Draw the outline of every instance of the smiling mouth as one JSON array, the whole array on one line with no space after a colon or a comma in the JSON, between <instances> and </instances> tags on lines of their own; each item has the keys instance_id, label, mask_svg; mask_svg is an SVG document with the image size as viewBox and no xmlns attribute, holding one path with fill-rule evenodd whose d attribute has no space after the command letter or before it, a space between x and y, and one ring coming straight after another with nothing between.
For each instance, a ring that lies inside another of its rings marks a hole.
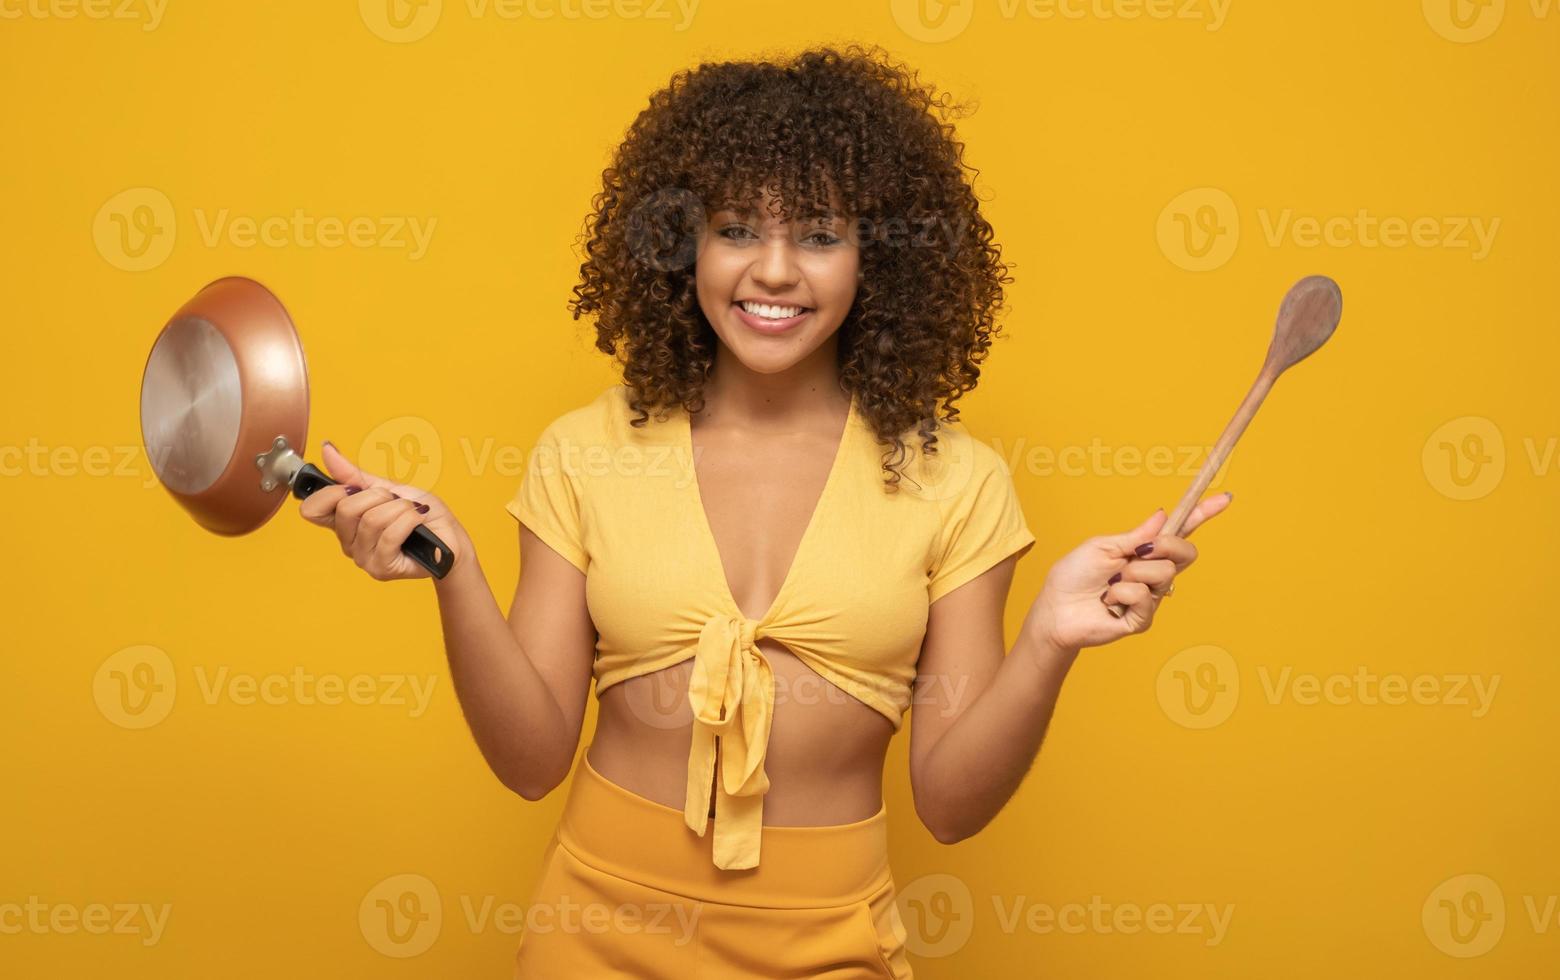
<instances>
[{"instance_id":1,"label":"smiling mouth","mask_svg":"<svg viewBox=\"0 0 1560 980\"><path fill-rule=\"evenodd\" d=\"M757 305L734 302L731 307L735 315L749 330L759 334L778 336L787 335L811 315L813 309L799 306L779 307L772 307L762 304ZM776 313L783 313L791 315L775 316Z\"/></svg>"},{"instance_id":2,"label":"smiling mouth","mask_svg":"<svg viewBox=\"0 0 1560 980\"><path fill-rule=\"evenodd\" d=\"M769 304L739 299L732 304L746 314L760 320L779 322L795 319L812 311L813 309L795 304Z\"/></svg>"}]
</instances>

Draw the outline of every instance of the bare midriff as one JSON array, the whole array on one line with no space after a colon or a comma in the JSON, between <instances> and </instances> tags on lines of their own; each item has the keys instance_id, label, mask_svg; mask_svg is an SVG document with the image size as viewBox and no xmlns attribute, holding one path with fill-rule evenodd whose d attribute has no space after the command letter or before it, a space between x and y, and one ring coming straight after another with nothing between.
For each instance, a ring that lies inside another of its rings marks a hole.
<instances>
[{"instance_id":1,"label":"bare midriff","mask_svg":"<svg viewBox=\"0 0 1560 980\"><path fill-rule=\"evenodd\" d=\"M895 730L886 717L818 675L776 640L761 637L755 644L769 661L775 677L776 699L764 766L769 782L763 809L764 826L826 826L860 821L874 816L882 806L881 787L886 751ZM606 778L634 793L679 810L685 805L693 717L687 694L693 659L613 685L600 695L597 725L588 750L589 763ZM713 789L710 815L715 810Z\"/></svg>"}]
</instances>

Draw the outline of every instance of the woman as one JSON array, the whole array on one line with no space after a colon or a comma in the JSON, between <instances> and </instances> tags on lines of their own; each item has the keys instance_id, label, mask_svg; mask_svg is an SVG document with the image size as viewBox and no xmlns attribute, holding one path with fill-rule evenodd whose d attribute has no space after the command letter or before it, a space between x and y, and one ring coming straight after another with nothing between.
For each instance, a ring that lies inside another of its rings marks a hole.
<instances>
[{"instance_id":1,"label":"woman","mask_svg":"<svg viewBox=\"0 0 1560 980\"><path fill-rule=\"evenodd\" d=\"M516 960L517 977L911 976L887 855L881 781L886 748L912 701L911 774L916 814L938 840L951 844L983 829L1015 792L1037 751L1064 677L1079 651L1143 630L1197 551L1181 536L1160 534L1162 509L1131 531L1091 539L1053 565L1009 651L1002 618L1015 563L1035 543L997 453L968 436L952 403L974 386L993 338L1006 273L934 91L872 49L806 51L783 63L711 63L677 75L637 118L603 178L572 312L596 317L597 346L622 362L624 380L548 425L509 509L520 521L521 576L507 622L492 599L469 536L436 496L361 472L331 446L323 459L342 485L317 492L300 505L306 519L334 528L344 551L377 580L426 575L398 550L415 525L427 524L456 551L454 569L436 584L455 689L480 749L503 784L536 801L575 774L541 876ZM591 678L600 701L596 732L574 767ZM1228 506L1224 493L1200 503L1186 532Z\"/></svg>"}]
</instances>

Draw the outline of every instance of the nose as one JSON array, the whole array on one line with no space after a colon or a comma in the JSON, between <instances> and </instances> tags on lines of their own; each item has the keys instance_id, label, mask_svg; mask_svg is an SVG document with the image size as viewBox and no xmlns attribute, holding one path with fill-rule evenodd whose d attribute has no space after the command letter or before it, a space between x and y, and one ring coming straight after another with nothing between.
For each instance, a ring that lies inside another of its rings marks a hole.
<instances>
[{"instance_id":1,"label":"nose","mask_svg":"<svg viewBox=\"0 0 1560 980\"><path fill-rule=\"evenodd\" d=\"M752 269L752 276L755 282L777 291L789 288L797 282L799 274L793 251L794 244L789 234L781 229L769 234L760 245Z\"/></svg>"}]
</instances>

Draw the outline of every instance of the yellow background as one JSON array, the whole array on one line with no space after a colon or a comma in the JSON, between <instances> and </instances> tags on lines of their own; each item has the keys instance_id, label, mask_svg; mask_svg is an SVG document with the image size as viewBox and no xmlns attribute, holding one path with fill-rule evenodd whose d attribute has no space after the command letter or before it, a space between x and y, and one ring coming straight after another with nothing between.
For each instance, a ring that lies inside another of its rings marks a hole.
<instances>
[{"instance_id":1,"label":"yellow background","mask_svg":"<svg viewBox=\"0 0 1560 980\"><path fill-rule=\"evenodd\" d=\"M958 126L1014 277L1006 328L964 417L1009 459L1038 547L1020 565L1008 611L1015 630L1049 563L1089 535L1129 529L1190 483L1181 448L1211 444L1257 371L1283 290L1305 273L1333 275L1346 299L1334 341L1279 382L1218 485L1236 492L1233 509L1193 537L1203 554L1147 635L1085 653L1068 681L1043 753L1011 805L978 837L945 848L916 822L900 736L884 777L896 874L918 977L1530 977L1560 961L1555 609L1557 278L1560 4L1447 0L1192 3L862 3L706 1L686 14L660 5L477 7L453 0L396 30L381 2L169 3L155 19L142 0L96 5L0 0L0 77L4 82L0 291L9 364L3 398L8 656L0 697L0 973L10 976L508 976L515 928L564 794L527 804L487 773L452 697L430 583L373 583L288 504L268 527L236 541L201 532L158 484L138 445L140 370L165 318L210 279L244 273L276 289L304 335L313 387L309 456L329 437L361 462L442 494L470 530L505 610L517 573L516 525L504 509L540 427L613 381L611 365L564 309L580 260L572 246L611 148L652 91L683 65L828 42L877 41L980 110ZM425 252L391 241L328 248L289 231L265 244L208 230L226 216L434 221ZM312 703L290 688L251 704L214 679L290 677L295 668L345 684L358 675L434 679L429 705ZM1176 911L1171 929L1125 934L1108 918L1068 931L1046 916L1089 904L1146 918L1159 903L1229 910L1224 932ZM163 932L105 933L93 905L168 906ZM1360 670L1432 692L1418 703L1382 704L1357 684ZM1421 222L1417 244L1359 234L1364 221ZM1456 676L1499 685L1485 708L1457 703ZM379 902L431 916L390 937ZM125 678L152 679L162 696L124 707ZM1133 455L1171 446L1176 469L1144 472ZM17 916L33 896L51 911L31 927ZM1321 242L1293 221L1338 219Z\"/></svg>"}]
</instances>

